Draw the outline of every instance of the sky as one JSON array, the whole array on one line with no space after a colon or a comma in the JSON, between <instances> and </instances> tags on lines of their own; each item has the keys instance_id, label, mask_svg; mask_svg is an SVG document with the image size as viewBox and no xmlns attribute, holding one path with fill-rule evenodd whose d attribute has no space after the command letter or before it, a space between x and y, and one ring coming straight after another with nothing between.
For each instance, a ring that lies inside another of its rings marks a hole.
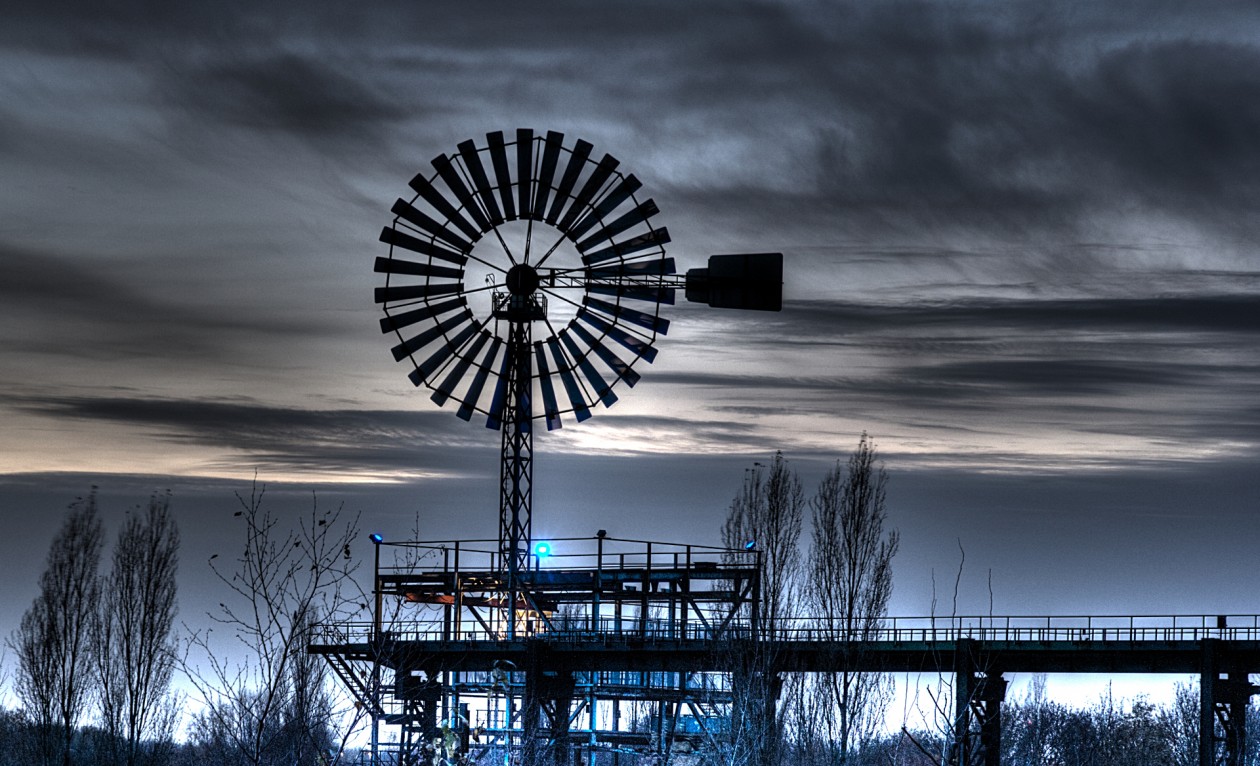
<instances>
[{"instance_id":1,"label":"sky","mask_svg":"<svg viewBox=\"0 0 1260 766\"><path fill-rule=\"evenodd\" d=\"M1260 531L1260 257L1260 8L1244 0L920 2L721 2L371 3L42 3L10 2L0 34L0 510L0 574L6 584L0 632L9 633L33 594L48 542L69 503L96 485L109 528L153 492L171 491L184 543L182 615L194 622L211 602L205 559L235 539L230 515L256 478L283 514L340 504L392 540L418 529L429 540L497 536L498 434L434 406L391 358L372 297L378 234L410 178L463 140L523 127L581 137L621 160L659 205L680 270L702 266L710 253L780 251L785 259L783 312L741 313L679 303L640 384L589 421L536 437L534 524L536 537L609 535L712 544L746 469L782 450L808 490L868 432L889 472L888 521L902 533L892 612L912 616L945 610L963 554L959 612L1008 614L1260 613L1251 580Z\"/></svg>"}]
</instances>

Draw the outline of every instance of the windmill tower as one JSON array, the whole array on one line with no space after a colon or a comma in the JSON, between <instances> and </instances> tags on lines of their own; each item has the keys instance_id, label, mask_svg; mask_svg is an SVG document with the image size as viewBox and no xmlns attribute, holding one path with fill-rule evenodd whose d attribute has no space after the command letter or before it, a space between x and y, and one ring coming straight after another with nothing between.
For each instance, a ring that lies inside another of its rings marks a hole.
<instances>
[{"instance_id":1,"label":"windmill tower","mask_svg":"<svg viewBox=\"0 0 1260 766\"><path fill-rule=\"evenodd\" d=\"M376 259L375 268L387 280L374 296L385 312L380 329L397 337L393 358L412 365L411 382L430 389L436 405L454 404L461 420L483 415L486 427L501 430L499 566L508 603L516 603L531 552L534 423L541 420L549 431L562 427L565 415L584 422L597 405L612 406L618 385L634 386L641 377L636 365L655 360L657 337L668 333L669 321L661 313L682 289L687 300L716 307L778 311L781 305L782 254L712 255L707 266L679 274L663 246L670 242L669 231L652 223L659 210L653 199L639 199L643 184L608 153L596 160L592 144L579 139L567 147L562 133L518 129L512 141L502 132L488 133L483 147L470 140L432 160L433 173L419 173L410 181L411 199L398 198L391 209L395 219L380 232L390 254ZM482 312L472 304L482 298Z\"/></svg>"},{"instance_id":2,"label":"windmill tower","mask_svg":"<svg viewBox=\"0 0 1260 766\"><path fill-rule=\"evenodd\" d=\"M568 145L561 132L487 133L483 146L466 140L409 181L410 195L395 201L379 239L390 247L374 264L385 281L374 293L384 312L380 330L395 337L393 358L410 365L409 380L430 390L432 402L501 432L499 538L491 550L476 541L387 543L376 534L375 609L371 626L336 625L308 650L322 655L372 718L372 763L424 764L453 732L461 732L461 756L538 763L570 764L573 751L582 750L592 766L600 753L654 752L668 756L672 743L715 736L702 722L730 706L730 694L713 683L712 649L719 642L755 632L760 579L756 552L609 538L604 531L585 541L595 550L570 556L564 564L544 569L532 544L533 435L538 424L552 431L617 402L620 386L634 387L671 325L663 313L679 296L714 307L778 311L781 303L781 253L714 255L705 266L680 273L665 251L670 232L655 222L659 207L617 160L579 139ZM656 673L628 657L626 645L663 639L691 654L656 651ZM381 618L386 598L427 611L399 625ZM398 727L397 752L383 760L378 741L381 724ZM651 708L652 732L634 730L625 705ZM411 566L382 565L381 549L391 545ZM564 658L554 652L558 640L581 652ZM423 568L413 565L422 556L436 556L440 563ZM679 657L709 658L695 668Z\"/></svg>"}]
</instances>

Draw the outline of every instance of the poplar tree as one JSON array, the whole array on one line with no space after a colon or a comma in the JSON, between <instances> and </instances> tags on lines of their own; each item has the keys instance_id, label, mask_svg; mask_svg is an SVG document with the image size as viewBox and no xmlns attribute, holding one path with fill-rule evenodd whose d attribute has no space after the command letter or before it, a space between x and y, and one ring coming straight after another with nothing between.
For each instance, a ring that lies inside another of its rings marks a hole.
<instances>
[{"instance_id":1,"label":"poplar tree","mask_svg":"<svg viewBox=\"0 0 1260 766\"><path fill-rule=\"evenodd\" d=\"M112 568L103 588L93 644L100 695L101 720L115 761L133 766L144 761L143 756L170 743L175 716L169 690L177 656L173 627L177 609L176 605L179 534L170 511L170 496L153 496L144 512L131 513L120 530L113 553ZM151 743L146 754L145 741Z\"/></svg>"},{"instance_id":2,"label":"poplar tree","mask_svg":"<svg viewBox=\"0 0 1260 766\"><path fill-rule=\"evenodd\" d=\"M820 637L850 647L875 639L884 622L893 588L891 562L900 544L897 530L885 531L887 474L878 460L875 444L863 433L846 466L838 463L824 476L811 502L812 542L808 559L807 596L808 608L818 619ZM878 732L892 692L890 675L844 671L817 676L813 701L819 710L814 731L834 743L837 764L849 763L851 751Z\"/></svg>"},{"instance_id":3,"label":"poplar tree","mask_svg":"<svg viewBox=\"0 0 1260 766\"><path fill-rule=\"evenodd\" d=\"M90 636L99 594L97 572L103 540L94 489L88 497L75 502L49 550L46 567L40 578L38 596L23 616L19 627L9 641L19 661L15 674L15 691L35 732L35 760L50 766L59 760L66 766L73 764L72 746L77 727L90 702L94 675L91 671Z\"/></svg>"}]
</instances>

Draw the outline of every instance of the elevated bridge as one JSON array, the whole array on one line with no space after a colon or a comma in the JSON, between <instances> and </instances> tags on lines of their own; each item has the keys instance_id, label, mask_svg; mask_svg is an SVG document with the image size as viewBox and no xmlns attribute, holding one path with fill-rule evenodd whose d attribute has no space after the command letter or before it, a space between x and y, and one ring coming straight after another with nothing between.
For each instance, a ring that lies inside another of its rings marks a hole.
<instances>
[{"instance_id":1,"label":"elevated bridge","mask_svg":"<svg viewBox=\"0 0 1260 766\"><path fill-rule=\"evenodd\" d=\"M409 766L429 756L424 749L445 731L462 731L464 753L487 761L516 753L523 764L634 763L634 755L650 755L659 763L695 763L695 752L721 752L731 736L732 716L748 715L748 688L765 697L758 708L769 721L784 673L886 672L933 673L948 676L954 693L951 762L960 766L998 766L1007 673L1198 674L1200 681L1200 765L1240 764L1246 745L1246 705L1259 690L1248 677L1260 671L1260 615L890 617L862 632L819 618L768 623L759 618L760 578L756 553L599 538L595 558L583 566L561 557L535 562L514 602L506 598L492 561L476 566L477 548L466 543L402 549L404 564L382 567L377 552L375 613L372 622L325 625L308 649L323 656L373 718L373 751L378 762ZM381 744L380 727L397 727L396 743Z\"/></svg>"}]
</instances>

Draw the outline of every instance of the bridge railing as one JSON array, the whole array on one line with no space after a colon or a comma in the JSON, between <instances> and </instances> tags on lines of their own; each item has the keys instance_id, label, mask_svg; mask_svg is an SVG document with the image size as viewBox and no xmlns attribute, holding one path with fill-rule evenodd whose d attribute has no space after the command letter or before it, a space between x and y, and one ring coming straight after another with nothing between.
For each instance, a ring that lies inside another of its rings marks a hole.
<instances>
[{"instance_id":1,"label":"bridge railing","mask_svg":"<svg viewBox=\"0 0 1260 766\"><path fill-rule=\"evenodd\" d=\"M1021 616L888 617L869 629L848 630L840 623L808 618L780 621L768 631L774 639L804 641L850 640L893 642L949 642L964 638L991 641L1191 641L1209 638L1228 640L1260 640L1260 615L1077 615Z\"/></svg>"},{"instance_id":2,"label":"bridge railing","mask_svg":"<svg viewBox=\"0 0 1260 766\"><path fill-rule=\"evenodd\" d=\"M845 631L843 624L812 618L781 620L759 632L759 637L773 640L819 642L852 640L903 643L943 643L965 638L989 641L1033 642L1086 641L1152 642L1193 641L1207 638L1260 641L1260 615L1081 615L1025 616L887 617L868 630ZM550 641L578 643L622 641L637 642L724 640L752 637L747 625L719 629L697 621L681 625L675 621L602 618L592 626L586 619L579 628L560 627L518 632L518 638L544 638ZM408 621L382 631L387 639L405 641L483 642L504 640L473 623L458 631L437 621ZM371 637L372 623L334 623L322 626L313 643L340 644L366 643Z\"/></svg>"}]
</instances>

